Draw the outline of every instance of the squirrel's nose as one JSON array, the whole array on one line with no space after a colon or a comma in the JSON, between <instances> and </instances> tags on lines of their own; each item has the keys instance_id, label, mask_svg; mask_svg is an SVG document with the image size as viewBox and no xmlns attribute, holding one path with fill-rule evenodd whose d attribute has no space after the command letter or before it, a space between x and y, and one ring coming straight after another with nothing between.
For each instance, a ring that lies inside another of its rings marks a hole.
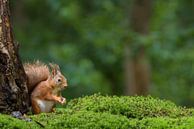
<instances>
[{"instance_id":1,"label":"squirrel's nose","mask_svg":"<svg viewBox=\"0 0 194 129\"><path fill-rule=\"evenodd\" d=\"M64 87L67 87L68 86L67 81L64 85Z\"/></svg>"}]
</instances>

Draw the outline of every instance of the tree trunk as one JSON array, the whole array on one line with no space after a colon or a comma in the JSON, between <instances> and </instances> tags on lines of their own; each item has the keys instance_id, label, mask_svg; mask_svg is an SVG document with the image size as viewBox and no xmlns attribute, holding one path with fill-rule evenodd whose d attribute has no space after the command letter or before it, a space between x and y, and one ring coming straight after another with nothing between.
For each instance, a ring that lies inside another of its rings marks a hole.
<instances>
[{"instance_id":1,"label":"tree trunk","mask_svg":"<svg viewBox=\"0 0 194 129\"><path fill-rule=\"evenodd\" d=\"M150 83L150 72L148 59L146 57L144 47L143 45L139 46L137 53L135 53L135 56L131 56L133 55L130 48L130 45L127 43L125 47L124 54L125 55L124 60L125 83L125 94L128 95L146 95L148 92L149 87ZM148 34L149 21L150 17L151 1L152 0L135 0L134 3L130 20L131 22L131 27L136 34L144 35Z\"/></svg>"},{"instance_id":2,"label":"tree trunk","mask_svg":"<svg viewBox=\"0 0 194 129\"><path fill-rule=\"evenodd\" d=\"M18 55L18 44L14 43L14 42L11 25L10 22L10 17L9 0L0 0L0 112L2 113L6 113L8 114L14 111L19 111L23 113L27 112L29 104L29 100L27 88L27 81L26 76L21 62Z\"/></svg>"}]
</instances>

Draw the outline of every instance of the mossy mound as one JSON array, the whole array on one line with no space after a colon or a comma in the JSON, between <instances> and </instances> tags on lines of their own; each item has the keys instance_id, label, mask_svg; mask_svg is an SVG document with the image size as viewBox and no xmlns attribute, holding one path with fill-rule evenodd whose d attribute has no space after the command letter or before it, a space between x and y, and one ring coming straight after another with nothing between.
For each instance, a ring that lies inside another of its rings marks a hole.
<instances>
[{"instance_id":1,"label":"mossy mound","mask_svg":"<svg viewBox=\"0 0 194 129\"><path fill-rule=\"evenodd\" d=\"M62 129L66 128L81 129L90 129L88 128L97 129L101 128L112 129L126 129L131 128L135 129L154 128L163 129L180 128L180 129L184 128L189 129L194 127L194 122L193 109L188 109L177 106L173 103L169 101L164 101L159 99L155 99L151 97L124 97L126 96L121 97L113 96L114 97L106 96L102 96L98 94L93 95L84 97L72 100L67 104L66 108L57 108L56 113L43 113L39 115L34 115L30 116L33 122L27 122L13 118L7 115L0 115L0 129L37 129L41 128L52 129Z\"/></svg>"},{"instance_id":2,"label":"mossy mound","mask_svg":"<svg viewBox=\"0 0 194 129\"><path fill-rule=\"evenodd\" d=\"M159 117L163 116L174 117L179 117L192 115L192 111L181 107L176 106L175 104L171 102L153 98L150 96L146 97L138 96L133 97L125 96L117 97L119 96L102 96L98 94L96 94L91 96L87 96L83 98L74 99L68 103L67 108L77 111L84 110L88 111L101 112L107 112L112 114L119 115L118 114L126 116L128 118L138 118L140 119L146 117Z\"/></svg>"},{"instance_id":3,"label":"mossy mound","mask_svg":"<svg viewBox=\"0 0 194 129\"><path fill-rule=\"evenodd\" d=\"M120 115L114 115L107 113L102 113L98 112L98 113L90 111L79 111L73 112L75 111L69 110L59 109L56 114L42 114L38 116L34 116L33 119L38 121L42 123L44 125L46 125L46 128L56 129L63 128L69 128L76 129L74 128L83 129L101 129L99 128L105 129L103 128L110 129L126 129L130 128L135 129L151 129L155 128L162 129L173 129L171 128L184 129L182 128L191 129L194 125L194 117L181 117L177 118L161 117L147 117L140 120L141 119L128 119L127 117Z\"/></svg>"}]
</instances>

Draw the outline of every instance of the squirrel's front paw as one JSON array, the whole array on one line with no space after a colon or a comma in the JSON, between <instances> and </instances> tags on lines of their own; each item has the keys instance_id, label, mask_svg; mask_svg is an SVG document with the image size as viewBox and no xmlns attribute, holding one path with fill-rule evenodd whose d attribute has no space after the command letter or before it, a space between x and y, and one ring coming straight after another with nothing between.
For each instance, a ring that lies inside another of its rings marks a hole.
<instances>
[{"instance_id":1,"label":"squirrel's front paw","mask_svg":"<svg viewBox=\"0 0 194 129\"><path fill-rule=\"evenodd\" d=\"M66 102L66 98L61 97L61 101L60 102L61 104L65 104Z\"/></svg>"}]
</instances>

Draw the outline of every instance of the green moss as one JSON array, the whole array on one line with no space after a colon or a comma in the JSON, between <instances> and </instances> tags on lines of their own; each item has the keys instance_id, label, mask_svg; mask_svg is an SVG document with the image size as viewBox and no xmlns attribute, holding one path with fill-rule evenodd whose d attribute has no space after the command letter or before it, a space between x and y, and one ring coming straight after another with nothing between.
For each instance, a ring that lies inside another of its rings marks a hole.
<instances>
[{"instance_id":1,"label":"green moss","mask_svg":"<svg viewBox=\"0 0 194 129\"><path fill-rule=\"evenodd\" d=\"M156 118L145 118L141 120L136 119L130 120L129 124L131 128L136 129L165 129L192 129L194 126L194 117L186 117L176 118L162 117L158 117Z\"/></svg>"},{"instance_id":2,"label":"green moss","mask_svg":"<svg viewBox=\"0 0 194 129\"><path fill-rule=\"evenodd\" d=\"M118 114L123 115L129 118L138 118L140 119L146 117L155 117L162 116L177 117L188 116L192 114L192 111L185 109L181 107L178 107L173 103L169 101L159 100L161 99L155 99L149 96L147 97L136 96L136 97L123 96L119 97L115 96L111 97L112 96L102 96L98 94L96 94L91 96L87 96L83 98L74 99L68 103L67 108L77 111L84 110L98 112L108 112L112 114Z\"/></svg>"},{"instance_id":3,"label":"green moss","mask_svg":"<svg viewBox=\"0 0 194 129\"><path fill-rule=\"evenodd\" d=\"M90 111L83 111L73 112L69 110L64 110L62 114L59 113L59 112L56 114L44 114L36 116L33 117L33 119L38 121L42 121L42 123L40 124L46 125L47 128L57 129L62 128L78 128L85 129L90 128L94 129L105 128L115 128L124 129L128 128L129 122L127 118L123 116L116 115L112 115L107 113L97 113Z\"/></svg>"},{"instance_id":4,"label":"green moss","mask_svg":"<svg viewBox=\"0 0 194 129\"><path fill-rule=\"evenodd\" d=\"M137 129L150 129L154 128L159 129L168 129L175 128L180 129L184 128L189 129L194 127L194 116L192 115L193 109L188 109L176 106L175 104L169 101L165 101L157 99L150 97L122 97L112 96L114 97L106 96L102 96L98 94L93 95L84 97L72 100L67 104L66 108L57 108L57 111L54 113L44 113L37 115L31 115L32 122L27 122L13 118L7 115L0 115L0 129L37 129L41 128L52 129L61 129L68 128L86 129L97 129L101 128L112 129L126 129L130 128Z\"/></svg>"},{"instance_id":5,"label":"green moss","mask_svg":"<svg viewBox=\"0 0 194 129\"><path fill-rule=\"evenodd\" d=\"M27 122L17 119L16 119L12 117L7 115L2 115L1 113L0 118L0 129L26 129L26 127L31 128L38 128L38 126L36 126L36 124L32 122Z\"/></svg>"}]
</instances>

